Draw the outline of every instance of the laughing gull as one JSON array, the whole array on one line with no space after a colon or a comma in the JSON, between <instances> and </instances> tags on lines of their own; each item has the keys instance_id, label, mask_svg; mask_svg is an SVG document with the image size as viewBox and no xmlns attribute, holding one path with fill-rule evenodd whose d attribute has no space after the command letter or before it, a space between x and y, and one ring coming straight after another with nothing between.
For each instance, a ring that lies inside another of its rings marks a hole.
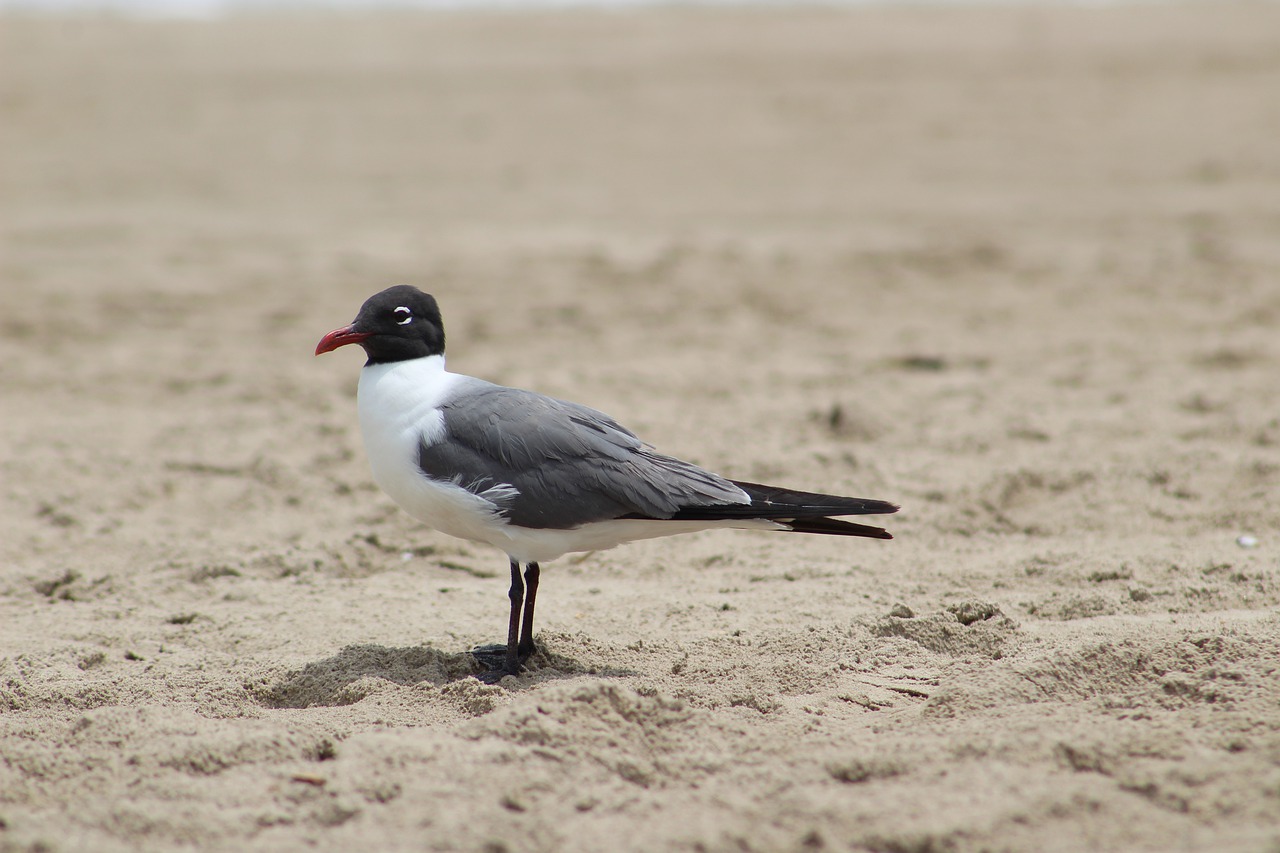
<instances>
[{"instance_id":1,"label":"laughing gull","mask_svg":"<svg viewBox=\"0 0 1280 853\"><path fill-rule=\"evenodd\" d=\"M363 439L375 481L408 514L443 533L500 548L509 557L511 606L506 647L492 646L477 656L491 668L481 679L492 683L517 672L534 651L533 618L540 564L571 552L603 550L630 541L715 528L736 528L892 539L883 528L840 520L834 516L893 514L899 507L884 501L805 492L727 479L686 462L659 453L609 416L584 406L446 371L445 334L436 299L414 287L400 284L368 298L351 324L325 335L316 347L316 356L349 344L359 344L368 356L358 384L358 409Z\"/></svg>"}]
</instances>

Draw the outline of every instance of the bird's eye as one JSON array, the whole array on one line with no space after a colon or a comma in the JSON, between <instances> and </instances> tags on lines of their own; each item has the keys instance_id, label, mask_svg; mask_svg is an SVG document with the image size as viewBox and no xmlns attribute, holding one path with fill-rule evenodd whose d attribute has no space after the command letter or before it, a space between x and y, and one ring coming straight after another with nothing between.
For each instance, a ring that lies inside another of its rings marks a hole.
<instances>
[{"instance_id":1,"label":"bird's eye","mask_svg":"<svg viewBox=\"0 0 1280 853\"><path fill-rule=\"evenodd\" d=\"M409 308L401 306L394 309L393 314L402 316L402 318L396 321L398 325L405 325L411 322L413 318Z\"/></svg>"}]
</instances>

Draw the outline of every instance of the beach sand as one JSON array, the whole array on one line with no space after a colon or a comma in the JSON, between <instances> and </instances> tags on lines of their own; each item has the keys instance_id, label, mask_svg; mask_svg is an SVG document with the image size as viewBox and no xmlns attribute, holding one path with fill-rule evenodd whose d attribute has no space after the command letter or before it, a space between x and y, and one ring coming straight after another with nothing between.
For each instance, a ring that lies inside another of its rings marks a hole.
<instances>
[{"instance_id":1,"label":"beach sand","mask_svg":"<svg viewBox=\"0 0 1280 853\"><path fill-rule=\"evenodd\" d=\"M269 850L683 851L1280 850L1280 798L1280 5L1179 5L1083 8L646 11L509 14L248 15L207 21L6 17L0 27L0 851ZM612 414L659 448L736 478L897 501L890 542L723 531L647 542L545 565L538 611L542 652L524 677L485 687L465 650L504 637L507 603L504 555L431 532L402 514L371 482L356 423L357 350L312 358L316 341L391 283L418 284L442 302L453 370L586 403Z\"/></svg>"}]
</instances>

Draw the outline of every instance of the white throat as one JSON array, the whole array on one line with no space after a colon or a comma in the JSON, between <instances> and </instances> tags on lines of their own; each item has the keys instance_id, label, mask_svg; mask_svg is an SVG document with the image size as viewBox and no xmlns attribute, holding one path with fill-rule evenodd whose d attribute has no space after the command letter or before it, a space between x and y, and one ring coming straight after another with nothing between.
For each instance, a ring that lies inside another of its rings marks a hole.
<instances>
[{"instance_id":1,"label":"white throat","mask_svg":"<svg viewBox=\"0 0 1280 853\"><path fill-rule=\"evenodd\" d=\"M372 473L377 484L402 506L411 507L422 477L417 464L420 442L434 443L443 437L445 428L440 406L448 398L450 390L459 377L446 371L444 355L438 355L409 360L368 365L362 369L358 389L358 408L362 434Z\"/></svg>"}]
</instances>

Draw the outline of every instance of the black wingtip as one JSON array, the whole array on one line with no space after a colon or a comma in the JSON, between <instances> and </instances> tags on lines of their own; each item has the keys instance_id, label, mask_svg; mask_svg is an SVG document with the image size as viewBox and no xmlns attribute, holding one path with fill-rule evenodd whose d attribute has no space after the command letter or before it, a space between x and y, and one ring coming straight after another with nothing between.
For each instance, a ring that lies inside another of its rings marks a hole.
<instances>
[{"instance_id":1,"label":"black wingtip","mask_svg":"<svg viewBox=\"0 0 1280 853\"><path fill-rule=\"evenodd\" d=\"M751 511L756 511L763 516L783 517L793 512L800 516L836 516L893 514L900 509L899 505L887 501L808 492L742 481L732 481L752 498Z\"/></svg>"},{"instance_id":2,"label":"black wingtip","mask_svg":"<svg viewBox=\"0 0 1280 853\"><path fill-rule=\"evenodd\" d=\"M826 517L812 517L781 520L791 532L849 536L890 540L894 538L887 530L878 527Z\"/></svg>"}]
</instances>

